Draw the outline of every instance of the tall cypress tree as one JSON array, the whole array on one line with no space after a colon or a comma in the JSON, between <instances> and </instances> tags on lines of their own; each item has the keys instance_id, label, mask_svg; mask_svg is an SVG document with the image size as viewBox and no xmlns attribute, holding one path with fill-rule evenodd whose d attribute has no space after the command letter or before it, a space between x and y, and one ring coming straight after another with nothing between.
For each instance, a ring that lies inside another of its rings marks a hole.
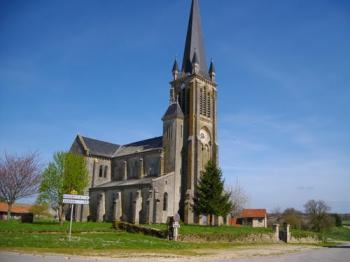
<instances>
[{"instance_id":1,"label":"tall cypress tree","mask_svg":"<svg viewBox=\"0 0 350 262\"><path fill-rule=\"evenodd\" d=\"M222 171L216 166L215 162L209 161L201 178L197 186L195 195L193 208L196 213L205 215L209 217L209 224L212 225L213 216L226 216L231 211L232 207L232 203L230 200L230 193L224 191L224 181L222 178Z\"/></svg>"}]
</instances>

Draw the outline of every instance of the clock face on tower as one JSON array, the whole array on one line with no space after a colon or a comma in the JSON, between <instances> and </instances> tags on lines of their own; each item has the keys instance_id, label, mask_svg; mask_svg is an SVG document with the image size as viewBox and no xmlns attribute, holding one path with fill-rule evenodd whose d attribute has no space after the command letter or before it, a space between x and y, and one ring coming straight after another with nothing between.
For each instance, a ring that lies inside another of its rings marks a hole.
<instances>
[{"instance_id":1,"label":"clock face on tower","mask_svg":"<svg viewBox=\"0 0 350 262\"><path fill-rule=\"evenodd\" d=\"M199 136L199 140L200 140L202 144L207 145L205 144L209 144L210 140L210 137L208 133L203 129L201 129L200 132Z\"/></svg>"}]
</instances>

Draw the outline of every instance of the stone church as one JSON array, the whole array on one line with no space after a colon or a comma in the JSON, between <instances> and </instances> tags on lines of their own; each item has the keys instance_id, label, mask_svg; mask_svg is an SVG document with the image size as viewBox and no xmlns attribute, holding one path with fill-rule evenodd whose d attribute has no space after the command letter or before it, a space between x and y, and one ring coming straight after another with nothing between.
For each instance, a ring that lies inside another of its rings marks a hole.
<instances>
[{"instance_id":1,"label":"stone church","mask_svg":"<svg viewBox=\"0 0 350 262\"><path fill-rule=\"evenodd\" d=\"M165 223L168 216L172 216L178 213L183 221L188 224L201 223L203 219L192 211L193 198L197 184L206 164L210 160L217 161L218 156L217 133L217 87L215 79L215 69L212 61L208 67L204 48L198 0L193 0L191 8L183 59L181 69L175 59L172 71L172 79L170 83L170 103L161 119L163 123L163 129L162 136L122 145L102 141L78 135L71 146L71 152L82 154L86 159L91 183L85 193L90 195L90 206L79 206L76 213L76 219L81 220L106 221L119 220L134 223Z\"/></svg>"}]
</instances>

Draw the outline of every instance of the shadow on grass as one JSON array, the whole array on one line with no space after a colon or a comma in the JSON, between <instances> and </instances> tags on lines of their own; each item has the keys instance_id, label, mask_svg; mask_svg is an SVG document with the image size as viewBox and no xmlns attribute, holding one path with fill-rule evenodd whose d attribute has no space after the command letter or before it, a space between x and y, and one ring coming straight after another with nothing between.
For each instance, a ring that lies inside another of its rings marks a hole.
<instances>
[{"instance_id":1,"label":"shadow on grass","mask_svg":"<svg viewBox=\"0 0 350 262\"><path fill-rule=\"evenodd\" d=\"M35 225L60 225L60 223L55 221L36 221L32 223Z\"/></svg>"}]
</instances>

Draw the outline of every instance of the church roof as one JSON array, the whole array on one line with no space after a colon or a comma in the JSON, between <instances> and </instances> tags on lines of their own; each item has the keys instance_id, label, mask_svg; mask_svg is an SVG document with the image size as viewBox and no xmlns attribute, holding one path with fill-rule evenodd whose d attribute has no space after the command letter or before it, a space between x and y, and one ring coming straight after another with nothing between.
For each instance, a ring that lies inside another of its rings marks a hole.
<instances>
[{"instance_id":1,"label":"church roof","mask_svg":"<svg viewBox=\"0 0 350 262\"><path fill-rule=\"evenodd\" d=\"M113 157L117 157L131 154L154 149L158 149L162 148L163 143L162 142L163 137L161 136L162 137L157 137L132 143L130 144L124 145L114 153Z\"/></svg>"},{"instance_id":2,"label":"church roof","mask_svg":"<svg viewBox=\"0 0 350 262\"><path fill-rule=\"evenodd\" d=\"M120 145L114 144L107 142L94 139L82 136L83 141L88 149L90 154L93 155L107 157L112 157L115 152L120 148Z\"/></svg>"},{"instance_id":3,"label":"church roof","mask_svg":"<svg viewBox=\"0 0 350 262\"><path fill-rule=\"evenodd\" d=\"M168 108L165 114L162 119L164 120L177 117L175 118L184 118L184 115L179 104L177 103L172 103Z\"/></svg>"},{"instance_id":4,"label":"church roof","mask_svg":"<svg viewBox=\"0 0 350 262\"><path fill-rule=\"evenodd\" d=\"M110 158L127 155L153 149L162 149L162 137L157 137L136 142L125 145L120 145L98 140L82 136L78 136L79 139L81 139L80 142L86 151L91 155L105 157Z\"/></svg>"},{"instance_id":5,"label":"church roof","mask_svg":"<svg viewBox=\"0 0 350 262\"><path fill-rule=\"evenodd\" d=\"M204 45L202 33L200 13L198 0L193 0L190 15L188 27L184 53L183 60L182 71L186 73L192 73L192 60L196 52L197 59L199 63L199 68L200 74L204 76L208 76L208 71L207 67L206 60Z\"/></svg>"}]
</instances>

